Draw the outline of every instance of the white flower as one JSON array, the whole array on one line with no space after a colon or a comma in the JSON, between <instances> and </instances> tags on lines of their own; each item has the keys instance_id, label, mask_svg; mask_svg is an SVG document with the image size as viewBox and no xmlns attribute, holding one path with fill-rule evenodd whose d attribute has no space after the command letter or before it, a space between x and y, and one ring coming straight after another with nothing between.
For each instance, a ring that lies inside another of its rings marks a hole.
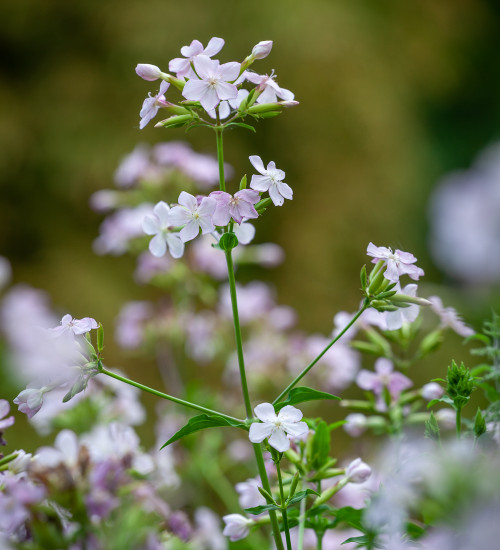
<instances>
[{"instance_id":1,"label":"white flower","mask_svg":"<svg viewBox=\"0 0 500 550\"><path fill-rule=\"evenodd\" d=\"M200 228L203 234L210 233L216 229L212 221L212 216L215 210L217 204L215 199L211 197L203 197L198 204L197 198L183 190L179 196L178 200L179 206L175 206L170 210L169 215L170 226L184 226L180 233L180 238L184 243L193 239L198 235Z\"/></svg>"},{"instance_id":2,"label":"white flower","mask_svg":"<svg viewBox=\"0 0 500 550\"><path fill-rule=\"evenodd\" d=\"M359 458L357 458L350 463L346 469L346 473L345 474L351 483L364 483L370 476L372 472L371 468Z\"/></svg>"},{"instance_id":3,"label":"white flower","mask_svg":"<svg viewBox=\"0 0 500 550\"><path fill-rule=\"evenodd\" d=\"M191 66L197 56L201 55L208 56L209 58L220 52L220 51L224 45L224 40L213 36L210 40L205 49L199 40L193 40L189 46L185 46L181 48L181 53L185 58L175 58L169 62L169 70L176 73L178 78L186 77L191 78L196 76Z\"/></svg>"},{"instance_id":4,"label":"white flower","mask_svg":"<svg viewBox=\"0 0 500 550\"><path fill-rule=\"evenodd\" d=\"M271 103L275 103L278 101L278 97L286 101L294 101L294 94L289 90L280 87L275 81L276 76L273 71L270 75L259 75L251 71L244 71L244 77L251 82L257 85L257 90L261 92L256 101L258 104Z\"/></svg>"},{"instance_id":5,"label":"white flower","mask_svg":"<svg viewBox=\"0 0 500 550\"><path fill-rule=\"evenodd\" d=\"M290 443L287 434L297 437L305 435L308 431L307 423L299 421L302 419L302 412L293 406L288 405L282 408L276 416L273 404L267 403L263 403L254 408L254 412L256 416L262 423L254 423L250 425L249 438L252 443L259 443L267 438L270 445L280 452L284 452L289 449Z\"/></svg>"},{"instance_id":6,"label":"white flower","mask_svg":"<svg viewBox=\"0 0 500 550\"><path fill-rule=\"evenodd\" d=\"M86 333L93 329L98 329L98 324L94 319L86 317L81 319L73 319L70 314L63 315L63 317L59 326L50 330L55 337L68 332L76 335L81 335Z\"/></svg>"},{"instance_id":7,"label":"white flower","mask_svg":"<svg viewBox=\"0 0 500 550\"><path fill-rule=\"evenodd\" d=\"M465 338L474 334L474 330L465 324L459 316L454 308L450 307L444 307L441 298L437 296L432 296L428 298L431 303L431 308L439 317L441 322L440 327L443 328L450 328L459 335Z\"/></svg>"},{"instance_id":8,"label":"white flower","mask_svg":"<svg viewBox=\"0 0 500 550\"><path fill-rule=\"evenodd\" d=\"M144 231L148 235L154 235L149 244L149 249L152 255L159 258L165 255L167 247L173 258L181 258L184 252L184 245L178 233L173 233L169 231L171 224L169 220L169 216L170 208L165 202L161 201L152 209L154 213L153 217L145 216L142 226Z\"/></svg>"},{"instance_id":9,"label":"white flower","mask_svg":"<svg viewBox=\"0 0 500 550\"><path fill-rule=\"evenodd\" d=\"M398 330L406 323L410 324L414 322L418 316L419 312L419 306L414 304L403 308L399 308L395 311L391 312L385 312L387 326L387 330ZM408 284L402 290L399 283L392 289L398 292L396 293L414 297L416 297L417 288L417 284Z\"/></svg>"},{"instance_id":10,"label":"white flower","mask_svg":"<svg viewBox=\"0 0 500 550\"><path fill-rule=\"evenodd\" d=\"M280 206L284 203L284 199L293 199L293 191L283 180L285 176L285 172L277 168L272 160L268 165L266 170L261 159L259 156L250 156L249 159L254 168L262 175L253 175L250 185L252 189L262 192L268 191L271 199L275 206Z\"/></svg>"},{"instance_id":11,"label":"white flower","mask_svg":"<svg viewBox=\"0 0 500 550\"><path fill-rule=\"evenodd\" d=\"M159 91L154 97L149 93L147 98L144 101L140 113L141 120L140 123L140 129L144 129L144 128L156 115L160 107L161 106L166 104L165 96L164 95L167 90L169 86L169 83L162 81L160 85Z\"/></svg>"},{"instance_id":12,"label":"white flower","mask_svg":"<svg viewBox=\"0 0 500 550\"><path fill-rule=\"evenodd\" d=\"M223 535L228 536L232 542L245 538L249 533L250 527L254 524L253 520L247 518L240 514L229 514L222 518L226 525L223 531Z\"/></svg>"},{"instance_id":13,"label":"white flower","mask_svg":"<svg viewBox=\"0 0 500 550\"><path fill-rule=\"evenodd\" d=\"M367 255L374 257L373 264L382 259L386 264L386 271L383 273L385 278L392 282L398 282L401 275L408 274L414 280L418 280L420 276L424 275L423 270L414 265L417 259L413 254L396 249L393 253L392 248L382 247L376 247L371 241L367 248Z\"/></svg>"}]
</instances>

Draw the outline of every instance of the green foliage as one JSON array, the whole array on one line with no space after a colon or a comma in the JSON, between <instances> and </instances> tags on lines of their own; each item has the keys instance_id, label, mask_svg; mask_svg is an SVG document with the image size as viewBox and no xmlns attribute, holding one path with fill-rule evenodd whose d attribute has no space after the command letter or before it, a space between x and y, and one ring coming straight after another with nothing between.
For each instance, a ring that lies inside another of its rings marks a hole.
<instances>
[{"instance_id":1,"label":"green foliage","mask_svg":"<svg viewBox=\"0 0 500 550\"><path fill-rule=\"evenodd\" d=\"M475 387L474 378L471 374L469 369L462 363L459 367L454 360L448 368L446 383L447 383L446 392L449 398L453 401L453 405L455 409L462 409L468 402Z\"/></svg>"},{"instance_id":2,"label":"green foliage","mask_svg":"<svg viewBox=\"0 0 500 550\"><path fill-rule=\"evenodd\" d=\"M334 395L329 393L306 387L294 387L288 394L286 400L276 403L275 406L276 412L288 405L295 405L304 402L316 400L340 400L340 397Z\"/></svg>"},{"instance_id":3,"label":"green foliage","mask_svg":"<svg viewBox=\"0 0 500 550\"><path fill-rule=\"evenodd\" d=\"M436 419L432 411L429 420L425 422L425 437L431 439L436 440L440 440L440 429Z\"/></svg>"},{"instance_id":4,"label":"green foliage","mask_svg":"<svg viewBox=\"0 0 500 550\"><path fill-rule=\"evenodd\" d=\"M308 446L306 455L307 457L307 462L310 467L317 470L324 466L324 465L329 458L330 448L330 431L326 423L322 420L317 425L315 431L314 436L308 440Z\"/></svg>"}]
</instances>

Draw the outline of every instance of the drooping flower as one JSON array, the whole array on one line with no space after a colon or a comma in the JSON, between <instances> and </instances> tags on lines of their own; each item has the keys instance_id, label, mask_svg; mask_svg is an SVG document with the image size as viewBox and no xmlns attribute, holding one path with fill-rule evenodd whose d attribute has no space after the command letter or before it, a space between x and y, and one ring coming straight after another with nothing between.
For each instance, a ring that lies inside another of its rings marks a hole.
<instances>
[{"instance_id":1,"label":"drooping flower","mask_svg":"<svg viewBox=\"0 0 500 550\"><path fill-rule=\"evenodd\" d=\"M252 443L260 443L267 438L270 445L280 452L286 452L290 447L290 441L286 434L296 437L304 436L309 429L306 423L301 421L303 415L301 411L290 405L283 407L276 416L273 404L267 403L263 403L254 408L255 416L262 422L250 424L249 438Z\"/></svg>"},{"instance_id":2,"label":"drooping flower","mask_svg":"<svg viewBox=\"0 0 500 550\"><path fill-rule=\"evenodd\" d=\"M184 245L178 233L174 233L169 230L172 228L169 218L170 207L165 202L161 201L153 208L153 216L145 216L143 223L143 230L148 235L154 235L149 244L149 249L152 255L159 258L165 255L167 248L172 257L176 259L182 257L184 250Z\"/></svg>"},{"instance_id":3,"label":"drooping flower","mask_svg":"<svg viewBox=\"0 0 500 550\"><path fill-rule=\"evenodd\" d=\"M223 531L223 535L227 536L233 542L245 538L249 533L250 527L254 524L254 520L247 518L240 514L230 514L222 517L225 524L225 527Z\"/></svg>"},{"instance_id":4,"label":"drooping flower","mask_svg":"<svg viewBox=\"0 0 500 550\"><path fill-rule=\"evenodd\" d=\"M223 191L213 191L209 196L215 198L217 202L215 210L211 221L218 226L226 226L232 217L236 223L241 224L244 218L250 219L257 218L258 214L254 206L260 199L260 194L256 191L248 189L244 189L237 192L233 196Z\"/></svg>"},{"instance_id":5,"label":"drooping flower","mask_svg":"<svg viewBox=\"0 0 500 550\"><path fill-rule=\"evenodd\" d=\"M191 63L193 63L197 56L202 55L210 58L220 52L225 43L223 39L215 37L210 39L210 40L205 49L199 40L193 40L189 46L185 46L181 48L181 54L185 57L172 59L169 63L169 70L176 73L177 77L180 78L186 77L191 78L196 76L192 70Z\"/></svg>"},{"instance_id":6,"label":"drooping flower","mask_svg":"<svg viewBox=\"0 0 500 550\"><path fill-rule=\"evenodd\" d=\"M280 87L275 81L276 77L274 71L269 75L260 75L251 71L245 71L244 75L247 80L257 85L257 91L262 91L255 102L260 104L267 103L274 103L278 101L278 97L286 101L290 101L294 100L294 94L289 90Z\"/></svg>"},{"instance_id":7,"label":"drooping flower","mask_svg":"<svg viewBox=\"0 0 500 550\"><path fill-rule=\"evenodd\" d=\"M86 333L93 329L98 329L98 323L92 318L87 317L80 319L73 319L70 314L65 314L60 322L60 326L51 329L52 336L59 336L63 334L68 333L75 335L81 335Z\"/></svg>"},{"instance_id":8,"label":"drooping flower","mask_svg":"<svg viewBox=\"0 0 500 550\"><path fill-rule=\"evenodd\" d=\"M250 162L261 175L253 175L251 180L250 187L255 190L261 192L268 191L271 199L275 206L279 206L283 205L285 199L293 199L293 191L283 180L285 176L285 172L276 168L274 161L269 162L266 169L260 157L255 155L249 157Z\"/></svg>"},{"instance_id":9,"label":"drooping flower","mask_svg":"<svg viewBox=\"0 0 500 550\"><path fill-rule=\"evenodd\" d=\"M413 254L396 249L394 253L391 248L381 247L376 247L371 241L367 248L367 255L371 256L375 259L371 261L375 263L381 260L385 262L387 267L384 273L384 277L392 282L398 282L401 275L406 274L410 276L413 280L418 280L420 276L424 275L423 270L414 265L417 259Z\"/></svg>"},{"instance_id":10,"label":"drooping flower","mask_svg":"<svg viewBox=\"0 0 500 550\"><path fill-rule=\"evenodd\" d=\"M159 109L162 105L166 107L166 100L164 95L167 90L170 84L165 81L161 81L159 92L155 96L151 96L150 92L147 97L144 101L140 113L141 120L140 123L140 129L144 129L144 128L157 114Z\"/></svg>"},{"instance_id":11,"label":"drooping flower","mask_svg":"<svg viewBox=\"0 0 500 550\"><path fill-rule=\"evenodd\" d=\"M172 208L169 213L169 217L170 225L177 227L184 226L180 232L180 237L183 243L193 239L199 234L200 228L203 234L210 233L216 229L212 221L212 217L216 207L216 200L212 197L204 197L198 202L197 198L183 190L179 196L178 201L179 205Z\"/></svg>"},{"instance_id":12,"label":"drooping flower","mask_svg":"<svg viewBox=\"0 0 500 550\"><path fill-rule=\"evenodd\" d=\"M436 296L432 296L427 299L431 302L431 309L440 317L440 328L450 328L464 338L473 335L475 331L464 323L454 308L450 307L444 307L443 303L440 297Z\"/></svg>"},{"instance_id":13,"label":"drooping flower","mask_svg":"<svg viewBox=\"0 0 500 550\"><path fill-rule=\"evenodd\" d=\"M410 324L414 322L418 316L419 312L419 305L412 304L407 307L399 308L396 311L384 312L387 324L387 330L398 330L406 323ZM408 284L402 290L399 283L393 288L399 293L416 298L417 284Z\"/></svg>"},{"instance_id":14,"label":"drooping flower","mask_svg":"<svg viewBox=\"0 0 500 550\"><path fill-rule=\"evenodd\" d=\"M350 463L346 469L345 475L349 480L350 483L364 483L370 476L372 472L371 468L367 464L363 462L361 458L357 458Z\"/></svg>"},{"instance_id":15,"label":"drooping flower","mask_svg":"<svg viewBox=\"0 0 500 550\"><path fill-rule=\"evenodd\" d=\"M235 62L231 62L220 65L219 61L210 59L207 55L200 55L195 57L193 63L199 78L192 77L186 84L183 89L182 94L186 99L199 102L206 111L211 111L218 105L221 100L228 100L235 99L238 94L238 89L232 82L238 77L240 69L240 63Z\"/></svg>"},{"instance_id":16,"label":"drooping flower","mask_svg":"<svg viewBox=\"0 0 500 550\"><path fill-rule=\"evenodd\" d=\"M360 388L373 392L377 396L381 398L384 388L387 388L392 399L396 401L402 391L412 386L413 382L407 377L401 373L394 370L393 364L389 359L383 358L379 358L375 363L375 373L364 369L360 371L356 379L356 382Z\"/></svg>"},{"instance_id":17,"label":"drooping flower","mask_svg":"<svg viewBox=\"0 0 500 550\"><path fill-rule=\"evenodd\" d=\"M30 419L42 408L44 394L52 390L54 387L47 384L33 382L29 384L25 390L21 391L17 397L13 401L17 406L18 404L19 411L25 413Z\"/></svg>"}]
</instances>

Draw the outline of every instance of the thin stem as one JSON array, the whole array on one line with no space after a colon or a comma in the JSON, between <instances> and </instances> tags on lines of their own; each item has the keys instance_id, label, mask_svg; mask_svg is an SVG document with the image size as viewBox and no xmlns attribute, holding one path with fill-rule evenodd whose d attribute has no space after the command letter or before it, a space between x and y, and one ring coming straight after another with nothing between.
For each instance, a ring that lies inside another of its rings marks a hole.
<instances>
[{"instance_id":1,"label":"thin stem","mask_svg":"<svg viewBox=\"0 0 500 550\"><path fill-rule=\"evenodd\" d=\"M203 412L212 415L216 415L227 419L227 420L239 422L243 423L244 421L217 411L209 409L191 402L178 398L169 395L119 375L102 367L101 366L99 372L138 388L146 392L189 408Z\"/></svg>"},{"instance_id":2,"label":"thin stem","mask_svg":"<svg viewBox=\"0 0 500 550\"><path fill-rule=\"evenodd\" d=\"M281 511L282 515L287 546L287 550L291 550L291 541L288 522L287 511L284 506L285 500L281 472L279 459L276 463L277 474L280 493L280 504L282 507Z\"/></svg>"},{"instance_id":3,"label":"thin stem","mask_svg":"<svg viewBox=\"0 0 500 550\"><path fill-rule=\"evenodd\" d=\"M356 321L362 314L365 310L369 308L369 302L366 298L362 307L356 314L348 324L344 328L323 350L316 358L312 360L306 368L287 386L273 402L274 405L281 400L315 365L332 346L339 340Z\"/></svg>"},{"instance_id":4,"label":"thin stem","mask_svg":"<svg viewBox=\"0 0 500 550\"><path fill-rule=\"evenodd\" d=\"M297 550L303 550L303 543L305 528L306 499L303 499L300 503L299 527L298 534L298 543Z\"/></svg>"},{"instance_id":5,"label":"thin stem","mask_svg":"<svg viewBox=\"0 0 500 550\"><path fill-rule=\"evenodd\" d=\"M252 417L252 411L249 394L246 376L243 351L242 340L237 302L235 278L234 273L234 268L232 260L232 254L231 249L225 252L227 264L232 309L236 343L239 369L240 373L241 386L245 405L246 413L248 418Z\"/></svg>"},{"instance_id":6,"label":"thin stem","mask_svg":"<svg viewBox=\"0 0 500 550\"><path fill-rule=\"evenodd\" d=\"M217 151L217 155L219 171L219 187L221 191L225 191L225 178L224 171L223 148L223 129L218 127L215 131L216 135Z\"/></svg>"},{"instance_id":7,"label":"thin stem","mask_svg":"<svg viewBox=\"0 0 500 550\"><path fill-rule=\"evenodd\" d=\"M457 438L460 438L461 436L461 408L457 408L456 411L456 432Z\"/></svg>"},{"instance_id":8,"label":"thin stem","mask_svg":"<svg viewBox=\"0 0 500 550\"><path fill-rule=\"evenodd\" d=\"M254 452L263 489L264 489L271 494L271 488L267 474L263 457L262 449L260 444L253 444ZM277 550L284 550L283 543L280 534L280 530L276 512L275 510L269 510L269 515L272 527L273 534Z\"/></svg>"}]
</instances>

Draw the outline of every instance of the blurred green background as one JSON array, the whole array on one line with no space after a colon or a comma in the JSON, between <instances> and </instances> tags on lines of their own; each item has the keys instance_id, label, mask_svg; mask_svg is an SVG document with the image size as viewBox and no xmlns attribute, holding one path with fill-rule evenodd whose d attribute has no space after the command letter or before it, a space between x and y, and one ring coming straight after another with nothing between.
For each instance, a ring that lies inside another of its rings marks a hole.
<instances>
[{"instance_id":1,"label":"blurred green background","mask_svg":"<svg viewBox=\"0 0 500 550\"><path fill-rule=\"evenodd\" d=\"M286 249L286 262L267 276L276 286L280 302L296 307L302 329L330 333L334 312L356 309L359 299L359 274L368 241L413 252L426 272L425 285L448 285L444 277L433 265L427 249L428 228L426 214L428 197L437 180L448 171L467 167L480 150L500 137L500 5L494 0L345 1L335 0L230 2L220 0L174 1L21 0L0 5L0 50L2 55L0 85L0 253L12 261L15 279L47 290L61 313L95 317L110 329L123 302L152 295L132 282L134 260L129 257L98 257L90 249L103 216L91 212L87 202L94 191L112 186L113 173L122 157L142 141L150 144L169 139L185 139L183 130L159 130L150 125L140 132L138 115L144 97L158 85L140 80L133 70L137 63L152 63L166 70L170 59L178 56L180 48L196 38L205 44L213 36L224 37L226 45L218 57L223 61L242 60L259 40L274 40L272 55L254 65L260 74L276 68L280 85L293 91L301 105L274 119L258 123L257 135L240 129L227 134L225 145L226 160L234 166L237 176L251 170L247 156L254 153L284 169L295 200L265 216L258 224L257 241L275 241ZM478 326L491 303L499 303L498 293L458 293L451 300ZM211 133L202 129L186 136L198 152L215 152L215 141ZM108 341L108 365L127 365L127 357Z\"/></svg>"}]
</instances>

